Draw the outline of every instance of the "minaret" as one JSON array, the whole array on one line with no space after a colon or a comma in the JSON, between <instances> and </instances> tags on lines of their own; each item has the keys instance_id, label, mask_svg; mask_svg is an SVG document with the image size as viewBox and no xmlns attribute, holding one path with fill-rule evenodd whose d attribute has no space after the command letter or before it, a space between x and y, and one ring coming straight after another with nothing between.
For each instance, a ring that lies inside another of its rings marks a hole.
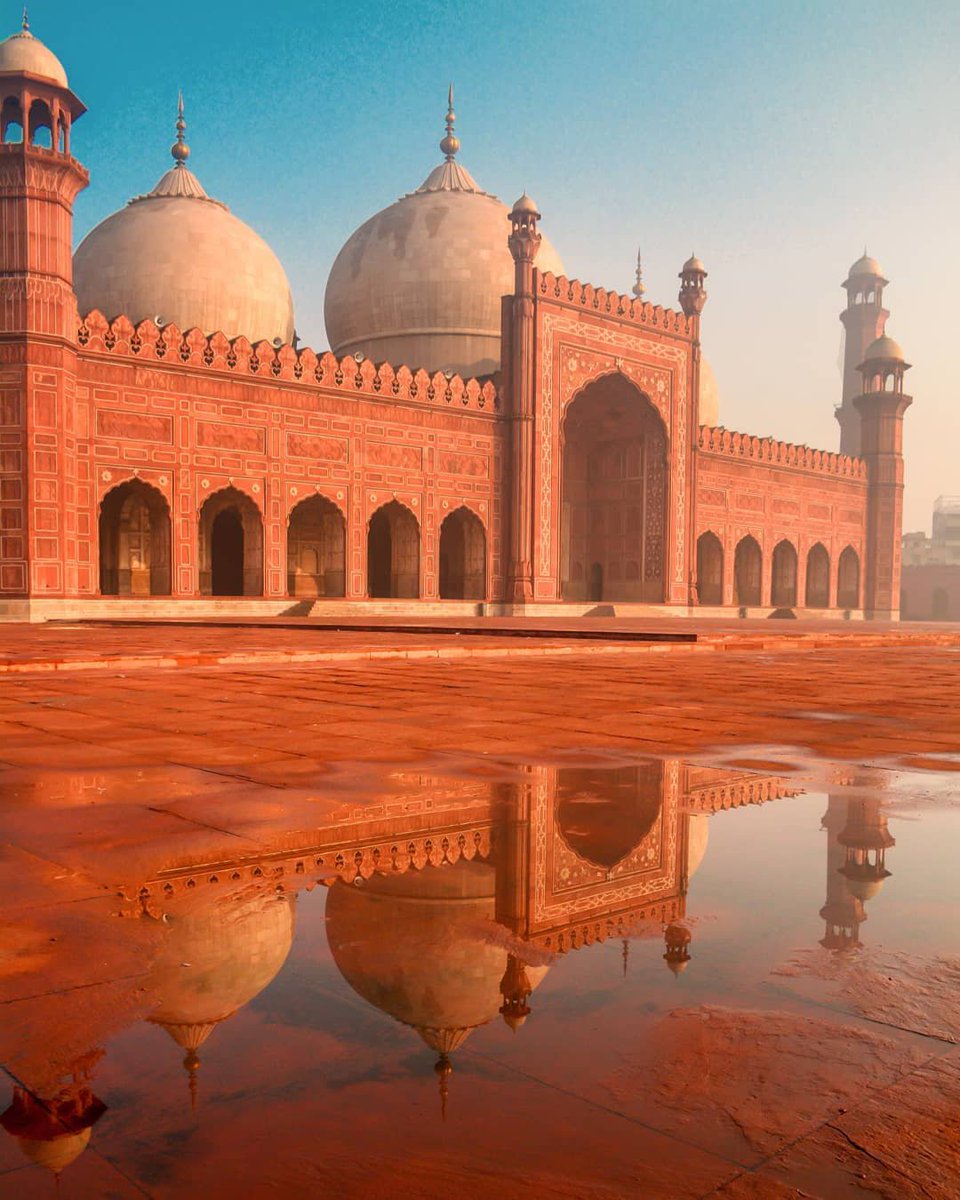
<instances>
[{"instance_id":1,"label":"minaret","mask_svg":"<svg viewBox=\"0 0 960 1200\"><path fill-rule=\"evenodd\" d=\"M25 15L22 29L0 43L0 78L3 100L0 110L0 339L7 375L0 401L0 423L6 427L4 464L0 465L0 528L4 533L0 556L0 601L16 597L57 596L77 589L76 518L71 438L77 331L76 303L72 282L72 220L74 199L89 181L87 172L70 154L72 124L86 109L70 89L61 63L31 32Z\"/></svg>"},{"instance_id":2,"label":"minaret","mask_svg":"<svg viewBox=\"0 0 960 1200\"><path fill-rule=\"evenodd\" d=\"M507 601L520 604L533 600L535 446L534 441L534 309L533 270L542 239L538 229L540 214L534 201L525 192L515 203L509 217L512 228L507 242L515 264L515 285L507 320L510 364L511 478L509 518L510 552L507 585Z\"/></svg>"},{"instance_id":3,"label":"minaret","mask_svg":"<svg viewBox=\"0 0 960 1200\"><path fill-rule=\"evenodd\" d=\"M847 308L839 315L845 331L842 399L835 412L841 430L840 453L857 457L861 452L860 417L852 401L862 392L859 366L863 361L868 347L883 334L889 313L882 305L883 289L888 283L878 262L865 252L852 266L847 279L841 286L847 291Z\"/></svg>"},{"instance_id":4,"label":"minaret","mask_svg":"<svg viewBox=\"0 0 960 1200\"><path fill-rule=\"evenodd\" d=\"M690 320L692 340L688 387L688 427L695 431L700 422L701 364L700 318L708 296L704 286L707 272L701 260L693 253L684 264L679 275L681 283L678 299L683 312ZM695 521L695 504L688 504L687 510L686 543L688 547L686 590L685 600L688 606L696 606L699 602L696 556ZM697 457L691 453L687 462L688 485L691 497L696 495Z\"/></svg>"},{"instance_id":5,"label":"minaret","mask_svg":"<svg viewBox=\"0 0 960 1200\"><path fill-rule=\"evenodd\" d=\"M858 368L862 377L862 392L852 402L860 418L860 455L867 464L868 490L863 604L865 617L883 620L899 620L900 599L903 474L902 438L904 413L913 401L904 391L904 375L909 366L899 345L891 338L883 335L869 346Z\"/></svg>"}]
</instances>

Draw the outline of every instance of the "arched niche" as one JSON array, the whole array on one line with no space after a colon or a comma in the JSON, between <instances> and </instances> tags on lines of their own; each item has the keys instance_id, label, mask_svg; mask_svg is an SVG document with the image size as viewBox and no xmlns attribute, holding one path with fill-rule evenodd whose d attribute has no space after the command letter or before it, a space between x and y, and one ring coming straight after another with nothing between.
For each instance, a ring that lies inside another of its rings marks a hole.
<instances>
[{"instance_id":1,"label":"arched niche","mask_svg":"<svg viewBox=\"0 0 960 1200\"><path fill-rule=\"evenodd\" d=\"M759 544L753 536L747 535L738 542L735 552L734 575L735 601L740 607L758 607L762 602L762 552Z\"/></svg>"},{"instance_id":2,"label":"arched niche","mask_svg":"<svg viewBox=\"0 0 960 1200\"><path fill-rule=\"evenodd\" d=\"M441 524L439 546L439 594L441 599L482 600L486 598L486 533L482 522L478 516L464 505L449 514Z\"/></svg>"},{"instance_id":3,"label":"arched niche","mask_svg":"<svg viewBox=\"0 0 960 1200\"><path fill-rule=\"evenodd\" d=\"M101 594L138 597L169 595L171 590L170 545L170 512L166 498L155 488L135 478L114 487L102 499L99 517L99 573Z\"/></svg>"},{"instance_id":4,"label":"arched niche","mask_svg":"<svg viewBox=\"0 0 960 1200\"><path fill-rule=\"evenodd\" d=\"M830 559L826 549L819 541L808 551L805 590L805 605L810 608L827 608L830 602Z\"/></svg>"},{"instance_id":5,"label":"arched niche","mask_svg":"<svg viewBox=\"0 0 960 1200\"><path fill-rule=\"evenodd\" d=\"M394 499L376 510L369 521L367 544L367 580L369 596L376 598L418 598L420 594L420 530L418 522L412 511Z\"/></svg>"},{"instance_id":6,"label":"arched niche","mask_svg":"<svg viewBox=\"0 0 960 1200\"><path fill-rule=\"evenodd\" d=\"M772 564L771 600L774 608L794 608L797 603L797 575L798 557L796 549L789 540L783 539L776 545L773 552Z\"/></svg>"},{"instance_id":7,"label":"arched niche","mask_svg":"<svg viewBox=\"0 0 960 1200\"><path fill-rule=\"evenodd\" d=\"M837 607L848 610L860 608L860 562L858 554L851 546L847 546L842 552L838 561L837 598Z\"/></svg>"},{"instance_id":8,"label":"arched niche","mask_svg":"<svg viewBox=\"0 0 960 1200\"><path fill-rule=\"evenodd\" d=\"M288 592L291 596L306 597L343 597L345 593L345 522L343 514L333 502L319 494L300 501L290 513L287 535L287 566Z\"/></svg>"},{"instance_id":9,"label":"arched niche","mask_svg":"<svg viewBox=\"0 0 960 1200\"><path fill-rule=\"evenodd\" d=\"M200 511L199 524L200 566L200 591L202 595L225 596L261 596L263 592L263 529L261 512L252 499L236 487L230 486L216 492L205 501Z\"/></svg>"},{"instance_id":10,"label":"arched niche","mask_svg":"<svg viewBox=\"0 0 960 1200\"><path fill-rule=\"evenodd\" d=\"M716 606L723 604L723 547L719 538L711 531L706 531L699 536L697 543L697 592L700 605Z\"/></svg>"}]
</instances>

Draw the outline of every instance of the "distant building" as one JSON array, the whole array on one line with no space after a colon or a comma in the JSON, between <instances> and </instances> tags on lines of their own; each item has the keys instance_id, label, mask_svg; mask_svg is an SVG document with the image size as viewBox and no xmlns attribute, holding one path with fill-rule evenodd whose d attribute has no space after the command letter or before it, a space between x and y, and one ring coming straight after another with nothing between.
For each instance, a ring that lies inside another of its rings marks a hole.
<instances>
[{"instance_id":1,"label":"distant building","mask_svg":"<svg viewBox=\"0 0 960 1200\"><path fill-rule=\"evenodd\" d=\"M931 538L922 532L906 533L903 538L903 569L901 585L901 609L904 618L914 620L960 620L960 496L940 496L934 504Z\"/></svg>"},{"instance_id":2,"label":"distant building","mask_svg":"<svg viewBox=\"0 0 960 1200\"><path fill-rule=\"evenodd\" d=\"M85 111L61 63L25 26L0 47L0 618L37 620L109 612L161 616L214 612L358 612L373 602L388 611L501 612L586 612L599 603L635 612L793 613L897 619L899 610L906 359L886 330L883 270L864 253L847 277L840 454L728 430L718 424L716 387L699 346L707 270L695 255L683 263L677 310L647 303L639 274L631 296L567 278L526 193L510 209L483 189L460 162L451 94L439 164L411 191L360 225L341 250L326 282L325 320L332 351L313 352L296 337L293 299L282 264L262 239L207 192L190 168L181 103L170 169L73 246L72 204L90 178L71 150L74 123Z\"/></svg>"}]
</instances>

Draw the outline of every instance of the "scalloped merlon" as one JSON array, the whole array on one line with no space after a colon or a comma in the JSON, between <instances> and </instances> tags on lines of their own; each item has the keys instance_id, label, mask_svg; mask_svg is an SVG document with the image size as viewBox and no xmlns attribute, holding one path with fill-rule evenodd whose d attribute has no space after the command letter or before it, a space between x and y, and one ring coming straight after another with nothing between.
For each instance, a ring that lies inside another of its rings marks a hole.
<instances>
[{"instance_id":1,"label":"scalloped merlon","mask_svg":"<svg viewBox=\"0 0 960 1200\"><path fill-rule=\"evenodd\" d=\"M682 312L639 300L635 297L609 290L563 276L556 276L550 272L536 273L535 291L542 295L571 305L594 310L669 333L676 333L686 336L691 336L691 320Z\"/></svg>"},{"instance_id":2,"label":"scalloped merlon","mask_svg":"<svg viewBox=\"0 0 960 1200\"><path fill-rule=\"evenodd\" d=\"M178 366L252 376L311 387L330 387L362 395L465 408L495 414L502 408L498 387L491 377L463 379L460 375L418 370L346 356L339 360L330 350L318 354L308 347L294 348L289 342L278 346L263 340L253 345L243 335L230 340L220 331L207 336L197 328L182 331L173 323L159 327L149 318L134 326L124 314L109 320L95 309L80 320L77 338L82 353L116 355Z\"/></svg>"},{"instance_id":3,"label":"scalloped merlon","mask_svg":"<svg viewBox=\"0 0 960 1200\"><path fill-rule=\"evenodd\" d=\"M840 477L867 481L867 466L864 460L842 454L729 430L724 427L701 425L697 445L700 452L739 458L776 465L802 469Z\"/></svg>"}]
</instances>

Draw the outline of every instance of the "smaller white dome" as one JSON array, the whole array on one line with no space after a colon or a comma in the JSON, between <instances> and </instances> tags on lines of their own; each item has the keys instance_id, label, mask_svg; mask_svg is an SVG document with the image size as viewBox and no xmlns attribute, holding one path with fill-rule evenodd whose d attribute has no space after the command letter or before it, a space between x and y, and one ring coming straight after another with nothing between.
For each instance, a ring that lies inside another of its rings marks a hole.
<instances>
[{"instance_id":1,"label":"smaller white dome","mask_svg":"<svg viewBox=\"0 0 960 1200\"><path fill-rule=\"evenodd\" d=\"M65 88L69 86L65 70L58 57L30 32L27 27L0 42L0 75L10 73L28 73L48 79Z\"/></svg>"},{"instance_id":2,"label":"smaller white dome","mask_svg":"<svg viewBox=\"0 0 960 1200\"><path fill-rule=\"evenodd\" d=\"M887 360L904 361L904 354L899 344L891 337L884 335L870 344L865 353L865 362L876 360Z\"/></svg>"},{"instance_id":3,"label":"smaller white dome","mask_svg":"<svg viewBox=\"0 0 960 1200\"><path fill-rule=\"evenodd\" d=\"M883 270L876 259L864 253L851 267L849 273L849 278L861 277L864 276L883 278Z\"/></svg>"}]
</instances>

